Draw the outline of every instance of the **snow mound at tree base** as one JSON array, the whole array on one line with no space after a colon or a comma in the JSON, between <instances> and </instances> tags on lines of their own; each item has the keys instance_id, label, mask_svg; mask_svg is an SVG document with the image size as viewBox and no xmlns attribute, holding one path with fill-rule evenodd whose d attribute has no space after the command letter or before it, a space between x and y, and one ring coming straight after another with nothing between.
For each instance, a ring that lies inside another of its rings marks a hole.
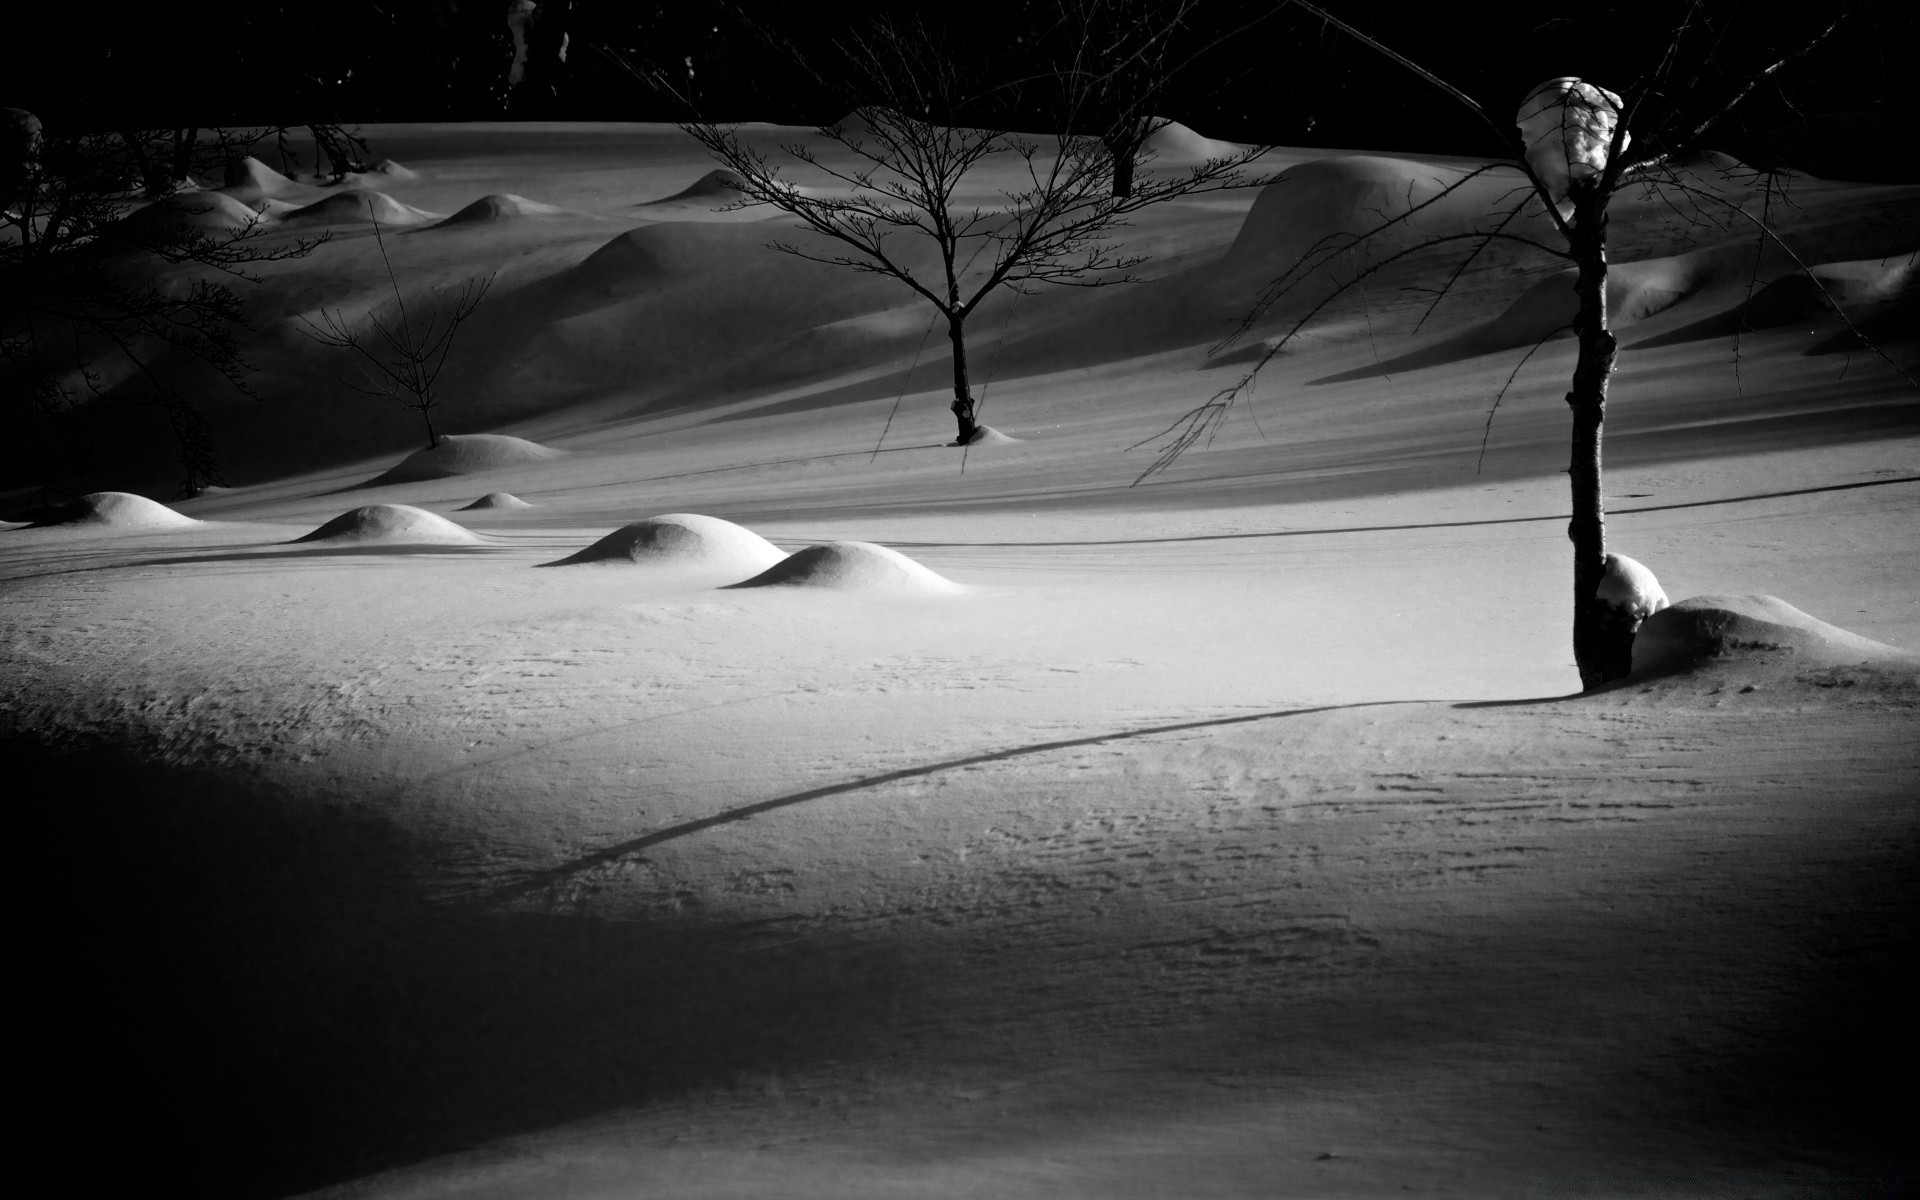
<instances>
[{"instance_id":1,"label":"snow mound at tree base","mask_svg":"<svg viewBox=\"0 0 1920 1200\"><path fill-rule=\"evenodd\" d=\"M860 541L840 541L806 547L751 579L731 586L739 588L778 586L824 587L851 591L938 595L959 592L962 587L891 548Z\"/></svg>"},{"instance_id":2,"label":"snow mound at tree base","mask_svg":"<svg viewBox=\"0 0 1920 1200\"><path fill-rule=\"evenodd\" d=\"M436 514L407 505L378 504L357 508L334 518L307 535L294 539L294 543L477 545L480 539L470 531Z\"/></svg>"},{"instance_id":3,"label":"snow mound at tree base","mask_svg":"<svg viewBox=\"0 0 1920 1200\"><path fill-rule=\"evenodd\" d=\"M457 511L529 509L535 505L507 492L491 492L462 507Z\"/></svg>"},{"instance_id":4,"label":"snow mound at tree base","mask_svg":"<svg viewBox=\"0 0 1920 1200\"><path fill-rule=\"evenodd\" d=\"M564 456L567 452L509 435L487 434L443 435L436 446L416 452L364 486L377 486L392 483L415 482L549 462Z\"/></svg>"},{"instance_id":5,"label":"snow mound at tree base","mask_svg":"<svg viewBox=\"0 0 1920 1200\"><path fill-rule=\"evenodd\" d=\"M973 435L963 443L960 439L946 444L950 446L998 445L1015 444L1023 440L1012 437L990 426L978 425L975 429Z\"/></svg>"},{"instance_id":6,"label":"snow mound at tree base","mask_svg":"<svg viewBox=\"0 0 1920 1200\"><path fill-rule=\"evenodd\" d=\"M1705 595L1684 600L1647 617L1633 641L1633 680L1693 671L1718 664L1785 662L1794 667L1843 667L1860 666L1920 668L1920 656L1849 632L1822 621L1771 595Z\"/></svg>"},{"instance_id":7,"label":"snow mound at tree base","mask_svg":"<svg viewBox=\"0 0 1920 1200\"><path fill-rule=\"evenodd\" d=\"M657 515L622 527L573 555L545 566L559 566L598 563L654 564L729 570L745 576L762 572L785 559L784 553L751 530L718 518L688 513Z\"/></svg>"},{"instance_id":8,"label":"snow mound at tree base","mask_svg":"<svg viewBox=\"0 0 1920 1200\"><path fill-rule=\"evenodd\" d=\"M108 491L88 494L73 504L34 524L40 527L91 527L136 532L194 528L203 523L153 500L134 494Z\"/></svg>"}]
</instances>

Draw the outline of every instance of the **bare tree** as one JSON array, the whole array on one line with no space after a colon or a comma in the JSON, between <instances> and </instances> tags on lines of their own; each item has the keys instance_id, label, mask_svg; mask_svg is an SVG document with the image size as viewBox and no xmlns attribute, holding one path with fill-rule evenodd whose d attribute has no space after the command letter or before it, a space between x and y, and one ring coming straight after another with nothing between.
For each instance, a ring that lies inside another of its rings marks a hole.
<instances>
[{"instance_id":1,"label":"bare tree","mask_svg":"<svg viewBox=\"0 0 1920 1200\"><path fill-rule=\"evenodd\" d=\"M390 304L375 308L366 316L366 329L359 329L339 310L321 309L319 322L302 317L308 336L323 345L350 352L356 357L361 383L342 378L343 384L365 395L389 398L421 416L432 448L439 442L431 414L442 400L437 386L461 325L476 313L493 281L493 276L469 278L447 302L426 305L425 310L410 312L376 220L373 231L394 296Z\"/></svg>"},{"instance_id":2,"label":"bare tree","mask_svg":"<svg viewBox=\"0 0 1920 1200\"><path fill-rule=\"evenodd\" d=\"M1150 139L1172 122L1161 114L1173 107L1176 84L1190 88L1196 63L1285 9L1287 3L1244 11L1233 19L1197 0L1057 0L1053 22L1032 39L1040 55L1030 74L1033 79L1054 82L1063 108L1057 123L1066 132L1100 138L1113 162L1112 192L1116 197L1130 196L1138 167L1150 156ZM1215 72L1213 91L1230 82L1225 72Z\"/></svg>"},{"instance_id":3,"label":"bare tree","mask_svg":"<svg viewBox=\"0 0 1920 1200\"><path fill-rule=\"evenodd\" d=\"M1005 114L1015 110L1015 82L987 82L922 24L882 21L839 42L841 86L857 103L850 118L818 131L851 165L829 159L806 142L783 143L779 163L730 127L695 119L683 127L732 173L742 206L767 204L791 215L824 241L778 240L771 248L809 260L894 279L933 305L951 343L956 446L968 445L980 436L969 378L965 322L997 288L1026 293L1042 285L1094 287L1123 282L1144 257L1117 246L1114 235L1145 207L1199 192L1248 185L1247 166L1264 151L1258 147L1138 181L1116 195L1118 160L1098 134L1063 130L1042 140L1010 131ZM986 168L1002 164L1017 181L991 205L965 204L960 193ZM1075 93L1089 86L1090 77L1062 75L1048 81L1065 92L1056 109L1077 112ZM803 186L789 172L803 168L827 186ZM674 87L655 76L648 82L670 92ZM913 260L931 251L931 268Z\"/></svg>"},{"instance_id":4,"label":"bare tree","mask_svg":"<svg viewBox=\"0 0 1920 1200\"><path fill-rule=\"evenodd\" d=\"M1265 290L1241 327L1243 331L1330 261L1410 222L1493 170L1517 171L1525 181L1510 194L1511 203L1473 229L1429 238L1380 257L1309 308L1242 378L1178 419L1142 479L1162 470L1214 430L1261 370L1290 339L1350 288L1411 255L1453 243L1466 252L1427 310L1428 315L1475 258L1498 241L1524 245L1572 266L1577 309L1570 328L1579 346L1567 400L1572 417L1569 536L1574 548L1573 651L1584 689L1628 675L1639 616L1606 597L1608 562L1601 483L1602 435L1609 384L1619 346L1608 325L1608 206L1627 187L1647 188L1693 210L1716 209L1758 228L1762 240L1792 255L1767 222L1716 191L1689 182L1673 165L1690 154L1758 87L1822 45L1847 17L1832 18L1739 75L1708 78L1728 30L1697 0L1684 6L1656 63L1629 92L1629 100L1574 77L1550 80L1525 97L1515 127L1495 120L1478 101L1425 67L1313 4L1291 3L1383 55L1474 113L1508 149L1509 160L1485 165L1358 235L1337 235L1313 247ZM1547 223L1546 241L1523 230L1530 209L1534 225ZM1643 155L1628 156L1636 125Z\"/></svg>"},{"instance_id":5,"label":"bare tree","mask_svg":"<svg viewBox=\"0 0 1920 1200\"><path fill-rule=\"evenodd\" d=\"M7 236L0 246L0 386L18 429L33 431L42 484L61 488L91 480L98 416L130 405L158 410L174 438L184 475L180 491L188 496L221 479L211 426L177 381L176 363L189 359L211 369L241 394L257 399L245 380L251 368L239 355L238 336L248 328L244 305L232 282L253 282L252 267L308 254L324 237L262 244L263 223L235 204L238 219L227 222L215 200L171 195L178 181L172 166L156 175L146 148L121 133L45 134L31 117L22 113L10 123L25 132L8 154L0 214ZM207 268L183 287L164 287L153 279L155 265ZM209 131L208 147L230 144L228 131ZM201 147L198 135L182 146Z\"/></svg>"}]
</instances>

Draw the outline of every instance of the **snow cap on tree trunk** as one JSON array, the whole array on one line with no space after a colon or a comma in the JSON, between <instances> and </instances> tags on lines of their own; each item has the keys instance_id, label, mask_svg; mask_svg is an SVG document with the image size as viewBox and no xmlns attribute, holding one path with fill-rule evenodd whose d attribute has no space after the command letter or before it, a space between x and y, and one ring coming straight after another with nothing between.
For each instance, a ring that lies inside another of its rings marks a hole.
<instances>
[{"instance_id":1,"label":"snow cap on tree trunk","mask_svg":"<svg viewBox=\"0 0 1920 1200\"><path fill-rule=\"evenodd\" d=\"M1571 210L1563 203L1573 181L1597 176L1606 166L1622 103L1619 95L1572 77L1559 77L1536 86L1523 100L1516 118L1529 163L1565 214ZM1626 150L1632 135L1623 133L1620 148Z\"/></svg>"},{"instance_id":2,"label":"snow cap on tree trunk","mask_svg":"<svg viewBox=\"0 0 1920 1200\"><path fill-rule=\"evenodd\" d=\"M1653 573L1641 563L1623 555L1608 553L1606 557L1606 570L1596 594L1599 599L1618 610L1631 615L1637 622L1668 606L1668 599Z\"/></svg>"}]
</instances>

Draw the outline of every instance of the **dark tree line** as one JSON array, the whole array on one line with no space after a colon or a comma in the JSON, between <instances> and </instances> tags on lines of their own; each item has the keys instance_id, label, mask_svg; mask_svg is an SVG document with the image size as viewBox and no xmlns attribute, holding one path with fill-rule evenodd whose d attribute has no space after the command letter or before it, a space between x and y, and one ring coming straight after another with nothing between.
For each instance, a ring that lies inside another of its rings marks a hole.
<instances>
[{"instance_id":1,"label":"dark tree line","mask_svg":"<svg viewBox=\"0 0 1920 1200\"><path fill-rule=\"evenodd\" d=\"M640 90L589 47L611 47L631 62L680 74L711 119L813 124L834 119L833 97L761 36L768 27L813 58L863 20L924 13L928 6L896 0L794 4L780 0L687 0L683 3L545 0L527 25L528 57L522 82L506 86L514 51L504 0L342 0L325 6L216 0L188 22L164 7L128 7L106 22L40 5L9 20L0 102L35 110L55 128L115 129L135 96L145 124L168 126L495 119L673 120L682 115L669 100ZM1407 93L1388 63L1277 0L1206 0L1191 7L1196 39L1260 22L1258 36L1227 38L1168 88L1165 107L1210 136L1247 142L1476 154L1499 150L1472 116ZM1651 0L1558 7L1504 0L1474 5L1470 17L1449 6L1412 6L1385 0L1346 0L1331 11L1447 67L1454 82L1470 95L1518 95L1538 81L1539 64L1583 78L1633 78L1650 50L1646 29L1667 27L1672 6ZM1769 132L1823 112L1873 112L1909 129L1917 107L1903 67L1917 56L1915 7L1890 1L1873 5L1844 36L1843 52L1800 73L1793 90L1762 88L1723 130L1728 150L1751 162L1775 152ZM1079 5L1080 0L982 0L965 8L964 30L982 48L1017 56ZM1783 147L1803 158L1824 152L1817 138ZM1726 45L1736 56L1746 50L1741 33Z\"/></svg>"}]
</instances>

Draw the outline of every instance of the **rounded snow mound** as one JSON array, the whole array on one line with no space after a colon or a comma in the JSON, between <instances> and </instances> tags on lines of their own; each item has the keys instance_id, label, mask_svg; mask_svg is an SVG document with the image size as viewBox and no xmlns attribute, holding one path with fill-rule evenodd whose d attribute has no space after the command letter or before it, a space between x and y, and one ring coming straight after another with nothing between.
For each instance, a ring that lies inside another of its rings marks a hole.
<instances>
[{"instance_id":1,"label":"rounded snow mound","mask_svg":"<svg viewBox=\"0 0 1920 1200\"><path fill-rule=\"evenodd\" d=\"M387 504L377 504L354 509L334 518L307 535L294 539L294 543L321 542L355 544L476 544L480 540L472 532L440 516L412 506Z\"/></svg>"},{"instance_id":2,"label":"rounded snow mound","mask_svg":"<svg viewBox=\"0 0 1920 1200\"><path fill-rule=\"evenodd\" d=\"M527 509L535 506L507 492L490 492L456 511Z\"/></svg>"},{"instance_id":3,"label":"rounded snow mound","mask_svg":"<svg viewBox=\"0 0 1920 1200\"><path fill-rule=\"evenodd\" d=\"M441 228L454 225L508 221L533 216L543 216L559 214L566 211L558 206L538 202L516 194L488 194L460 209L437 226Z\"/></svg>"},{"instance_id":4,"label":"rounded snow mound","mask_svg":"<svg viewBox=\"0 0 1920 1200\"><path fill-rule=\"evenodd\" d=\"M108 491L88 494L59 513L37 524L44 526L95 526L130 532L191 528L203 523L158 502L135 494Z\"/></svg>"},{"instance_id":5,"label":"rounded snow mound","mask_svg":"<svg viewBox=\"0 0 1920 1200\"><path fill-rule=\"evenodd\" d=\"M159 233L163 234L184 232L233 233L247 229L263 220L260 213L234 197L218 190L184 192L156 201L132 214L119 224L124 231L134 235Z\"/></svg>"},{"instance_id":6,"label":"rounded snow mound","mask_svg":"<svg viewBox=\"0 0 1920 1200\"><path fill-rule=\"evenodd\" d=\"M1156 163L1200 163L1210 160L1239 157L1243 148L1232 143L1204 137L1183 124L1162 118L1151 118L1153 128L1141 145L1143 156L1150 155Z\"/></svg>"},{"instance_id":7,"label":"rounded snow mound","mask_svg":"<svg viewBox=\"0 0 1920 1200\"><path fill-rule=\"evenodd\" d=\"M1624 611L1640 621L1669 606L1669 600L1651 570L1636 560L1623 555L1608 553L1605 557L1606 570L1597 592L1598 598L1617 609Z\"/></svg>"},{"instance_id":8,"label":"rounded snow mound","mask_svg":"<svg viewBox=\"0 0 1920 1200\"><path fill-rule=\"evenodd\" d=\"M543 463L563 457L567 452L514 436L494 434L442 435L436 446L415 452L365 486L403 482L413 482Z\"/></svg>"},{"instance_id":9,"label":"rounded snow mound","mask_svg":"<svg viewBox=\"0 0 1920 1200\"><path fill-rule=\"evenodd\" d=\"M811 546L797 552L754 577L733 586L741 588L775 586L804 586L856 591L932 594L946 594L962 590L960 586L895 550L871 542L839 541Z\"/></svg>"},{"instance_id":10,"label":"rounded snow mound","mask_svg":"<svg viewBox=\"0 0 1920 1200\"><path fill-rule=\"evenodd\" d=\"M737 173L726 169L716 169L708 172L686 188L669 196L645 203L654 204L664 204L700 200L709 200L721 203L729 203L740 198L740 191L744 181Z\"/></svg>"},{"instance_id":11,"label":"rounded snow mound","mask_svg":"<svg viewBox=\"0 0 1920 1200\"><path fill-rule=\"evenodd\" d=\"M419 173L389 158L385 158L376 162L362 174L377 175L396 180L413 180L419 178Z\"/></svg>"},{"instance_id":12,"label":"rounded snow mound","mask_svg":"<svg viewBox=\"0 0 1920 1200\"><path fill-rule=\"evenodd\" d=\"M280 196L292 193L308 193L310 190L251 155L226 163L223 191L243 199L257 199L270 196Z\"/></svg>"},{"instance_id":13,"label":"rounded snow mound","mask_svg":"<svg viewBox=\"0 0 1920 1200\"><path fill-rule=\"evenodd\" d=\"M1360 155L1306 161L1287 168L1262 187L1231 247L1219 262L1222 270L1262 285L1286 272L1304 269L1308 275L1345 279L1391 255L1431 237L1473 228L1497 198L1511 191L1521 178L1517 171L1494 170L1440 198L1449 185L1462 185L1466 170L1389 157ZM1353 241L1391 218L1404 218L1355 245ZM1311 289L1310 305L1322 295ZM1352 247L1333 254L1330 247Z\"/></svg>"},{"instance_id":14,"label":"rounded snow mound","mask_svg":"<svg viewBox=\"0 0 1920 1200\"><path fill-rule=\"evenodd\" d=\"M317 202L288 212L282 219L293 223L340 224L377 222L382 225L403 226L417 225L440 219L440 215L415 208L378 191L358 188L350 188L335 193Z\"/></svg>"},{"instance_id":15,"label":"rounded snow mound","mask_svg":"<svg viewBox=\"0 0 1920 1200\"><path fill-rule=\"evenodd\" d=\"M556 566L595 563L628 563L724 569L750 574L764 571L786 557L783 552L749 529L722 519L692 513L669 513L627 524L569 557L547 565Z\"/></svg>"},{"instance_id":16,"label":"rounded snow mound","mask_svg":"<svg viewBox=\"0 0 1920 1200\"><path fill-rule=\"evenodd\" d=\"M1649 616L1636 634L1632 654L1634 678L1696 669L1713 662L1785 654L1806 665L1828 666L1920 662L1920 656L1852 633L1818 619L1770 595L1706 595L1683 600Z\"/></svg>"}]
</instances>

